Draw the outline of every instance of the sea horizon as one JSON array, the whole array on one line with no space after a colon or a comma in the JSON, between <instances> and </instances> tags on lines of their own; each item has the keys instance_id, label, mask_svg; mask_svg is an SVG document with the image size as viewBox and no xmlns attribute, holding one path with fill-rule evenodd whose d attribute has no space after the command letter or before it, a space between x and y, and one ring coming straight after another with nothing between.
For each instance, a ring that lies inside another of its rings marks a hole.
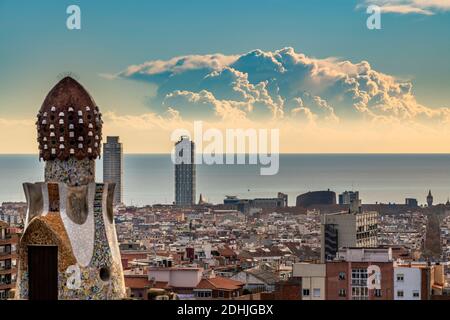
<instances>
[{"instance_id":1,"label":"sea horizon","mask_svg":"<svg viewBox=\"0 0 450 320\"><path fill-rule=\"evenodd\" d=\"M328 152L320 153L314 152L294 153L290 152L284 153L281 152L277 154L284 155L450 155L450 150L448 153L444 152L425 152L427 153L419 152L397 152L399 153L393 152L342 152L338 153ZM163 153L155 152L137 153L131 152L123 152L124 155L169 155L172 153L168 152ZM16 155L25 156L39 156L39 153L0 153L0 156L18 156ZM226 155L227 153L222 154L218 153L218 155ZM251 153L243 153L248 155Z\"/></svg>"},{"instance_id":2,"label":"sea horizon","mask_svg":"<svg viewBox=\"0 0 450 320\"><path fill-rule=\"evenodd\" d=\"M427 193L431 189L436 203L445 203L450 196L450 154L308 154L280 154L280 168L278 174L271 176L260 176L260 165L241 165L235 164L213 165L197 164L197 201L201 192L211 203L222 203L226 195L235 195L242 198L276 197L278 191L289 195L289 205L295 205L296 196L309 191L330 189L338 194L347 190L359 190L363 203L404 203L405 198L416 198L420 204L424 204ZM137 205L172 204L174 197L174 174L173 165L169 153L159 154L135 154L125 153L124 158L124 204L129 205ZM38 154L0 154L0 202L25 201L21 183L43 181L44 162L39 160ZM102 182L102 159L97 159L96 164L96 181Z\"/></svg>"}]
</instances>

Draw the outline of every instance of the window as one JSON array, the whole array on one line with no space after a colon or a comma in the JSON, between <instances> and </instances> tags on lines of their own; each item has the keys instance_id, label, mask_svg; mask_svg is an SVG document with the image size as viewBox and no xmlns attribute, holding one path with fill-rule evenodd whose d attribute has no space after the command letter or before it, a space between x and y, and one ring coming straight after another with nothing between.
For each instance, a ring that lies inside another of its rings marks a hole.
<instances>
[{"instance_id":1,"label":"window","mask_svg":"<svg viewBox=\"0 0 450 320\"><path fill-rule=\"evenodd\" d=\"M368 300L368 288L366 287L352 287L352 300Z\"/></svg>"},{"instance_id":2,"label":"window","mask_svg":"<svg viewBox=\"0 0 450 320\"><path fill-rule=\"evenodd\" d=\"M352 269L352 286L367 286L367 280L368 276L367 269Z\"/></svg>"},{"instance_id":3,"label":"window","mask_svg":"<svg viewBox=\"0 0 450 320\"><path fill-rule=\"evenodd\" d=\"M224 296L224 291L218 291L218 296L219 298L223 298Z\"/></svg>"},{"instance_id":4,"label":"window","mask_svg":"<svg viewBox=\"0 0 450 320\"><path fill-rule=\"evenodd\" d=\"M308 289L303 289L303 296L309 296L310 294L310 290Z\"/></svg>"},{"instance_id":5,"label":"window","mask_svg":"<svg viewBox=\"0 0 450 320\"><path fill-rule=\"evenodd\" d=\"M346 289L339 289L339 291L338 295L341 297L346 297Z\"/></svg>"},{"instance_id":6,"label":"window","mask_svg":"<svg viewBox=\"0 0 450 320\"><path fill-rule=\"evenodd\" d=\"M413 297L415 298L419 298L420 296L420 295L419 291L415 290L414 292L413 290Z\"/></svg>"},{"instance_id":7,"label":"window","mask_svg":"<svg viewBox=\"0 0 450 320\"><path fill-rule=\"evenodd\" d=\"M397 274L397 281L399 282L403 282L404 280L404 274Z\"/></svg>"},{"instance_id":8,"label":"window","mask_svg":"<svg viewBox=\"0 0 450 320\"><path fill-rule=\"evenodd\" d=\"M320 297L320 288L314 288L313 291L313 297Z\"/></svg>"},{"instance_id":9,"label":"window","mask_svg":"<svg viewBox=\"0 0 450 320\"><path fill-rule=\"evenodd\" d=\"M397 293L397 297L404 297L404 294L403 290L398 290Z\"/></svg>"},{"instance_id":10,"label":"window","mask_svg":"<svg viewBox=\"0 0 450 320\"><path fill-rule=\"evenodd\" d=\"M352 269L351 279L352 289L352 300L367 300L369 295L369 291L367 285L367 280L368 276L367 269L364 269L360 268L358 269Z\"/></svg>"},{"instance_id":11,"label":"window","mask_svg":"<svg viewBox=\"0 0 450 320\"><path fill-rule=\"evenodd\" d=\"M346 278L346 273L344 272L339 272L338 279L341 280L345 280Z\"/></svg>"},{"instance_id":12,"label":"window","mask_svg":"<svg viewBox=\"0 0 450 320\"><path fill-rule=\"evenodd\" d=\"M382 297L382 290L380 289L375 289L374 292L374 296L377 297Z\"/></svg>"},{"instance_id":13,"label":"window","mask_svg":"<svg viewBox=\"0 0 450 320\"><path fill-rule=\"evenodd\" d=\"M198 296L196 297L203 298L211 297L211 292L209 291L198 291L196 295Z\"/></svg>"}]
</instances>

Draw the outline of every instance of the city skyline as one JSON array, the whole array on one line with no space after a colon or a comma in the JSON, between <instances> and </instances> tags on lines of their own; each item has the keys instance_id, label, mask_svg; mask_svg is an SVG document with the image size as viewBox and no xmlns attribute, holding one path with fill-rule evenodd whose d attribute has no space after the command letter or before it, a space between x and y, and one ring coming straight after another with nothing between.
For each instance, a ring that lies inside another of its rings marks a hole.
<instances>
[{"instance_id":1,"label":"city skyline","mask_svg":"<svg viewBox=\"0 0 450 320\"><path fill-rule=\"evenodd\" d=\"M0 0L0 154L0 300L54 301L59 300L175 300L162 310L168 315L204 317L280 315L289 309L281 301L317 300L329 301L450 300L450 108L450 41L450 0L318 0L314 1L268 0L253 1L229 0L95 2ZM1 316L17 309L5 307Z\"/></svg>"},{"instance_id":2,"label":"city skyline","mask_svg":"<svg viewBox=\"0 0 450 320\"><path fill-rule=\"evenodd\" d=\"M186 5L178 1L167 4L149 4L134 2L104 6L79 0L83 20L81 30L71 31L65 27L67 2L51 6L49 1L20 6L20 2L4 0L0 3L0 41L11 44L1 52L0 63L3 71L0 77L0 134L12 134L16 139L0 141L1 154L32 153L36 150L32 142L35 135L33 119L36 101L42 101L46 88L56 82L67 73L73 74L82 84L91 88L105 113L105 135L119 135L126 146L125 153L169 153L171 149L170 133L177 128L191 128L193 120L204 120L205 126L223 130L227 128L280 128L280 152L285 153L447 153L447 146L450 93L446 90L450 77L447 60L450 44L442 39L448 38L449 23L449 7L444 1L389 1L370 1L382 7L382 30L367 30L367 1L334 2L325 0L309 3L261 1L258 6L240 2L217 2L213 4L201 1ZM176 15L178 22L168 26L162 18L174 4L185 9L184 15ZM219 10L234 20L218 19L215 13ZM21 19L13 19L4 12L21 12ZM239 41L233 36L240 33ZM254 30L250 25L260 26Z\"/></svg>"}]
</instances>

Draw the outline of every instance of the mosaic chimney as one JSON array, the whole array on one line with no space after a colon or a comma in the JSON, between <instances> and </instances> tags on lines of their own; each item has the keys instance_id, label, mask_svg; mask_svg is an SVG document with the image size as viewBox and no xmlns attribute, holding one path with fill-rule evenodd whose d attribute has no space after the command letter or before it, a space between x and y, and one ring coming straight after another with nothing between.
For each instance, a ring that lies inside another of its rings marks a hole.
<instances>
[{"instance_id":1,"label":"mosaic chimney","mask_svg":"<svg viewBox=\"0 0 450 320\"><path fill-rule=\"evenodd\" d=\"M35 300L70 299L121 299L126 296L122 266L114 219L113 207L115 183L95 183L95 161L101 153L102 125L103 121L98 107L87 91L74 79L67 77L57 83L47 95L37 115L37 139L39 146L39 159L45 161L45 182L23 183L27 204L27 211L23 217L24 229L19 245L19 263L17 278L16 298Z\"/></svg>"},{"instance_id":2,"label":"mosaic chimney","mask_svg":"<svg viewBox=\"0 0 450 320\"><path fill-rule=\"evenodd\" d=\"M102 127L102 116L98 107L93 99L80 83L70 77L66 77L55 85L47 95L37 115L37 128L40 159L45 160L45 182L63 182L70 186L77 186L84 185L95 181L95 159L100 157L101 151Z\"/></svg>"}]
</instances>

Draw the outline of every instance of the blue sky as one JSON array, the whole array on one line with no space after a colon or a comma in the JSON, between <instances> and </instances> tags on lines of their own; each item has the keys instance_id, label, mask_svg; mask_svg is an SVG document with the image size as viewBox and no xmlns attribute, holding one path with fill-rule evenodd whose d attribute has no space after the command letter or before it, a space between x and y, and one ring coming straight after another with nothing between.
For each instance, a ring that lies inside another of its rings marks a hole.
<instances>
[{"instance_id":1,"label":"blue sky","mask_svg":"<svg viewBox=\"0 0 450 320\"><path fill-rule=\"evenodd\" d=\"M104 78L99 74L116 74L133 65L159 59L166 60L179 56L220 53L224 55L241 55L256 49L271 52L290 46L298 53L320 59L334 57L356 63L368 60L373 70L412 82L414 95L417 102L430 108L450 107L450 10L432 7L433 15L389 13L382 14L382 30L369 31L366 27L367 14L364 9L357 8L363 1L341 0L288 1L281 0L153 1L42 1L0 0L0 119L26 119L34 116L48 91L57 80L60 73L73 71L93 95L103 112L112 111L121 115L136 116L157 108L151 104L159 83L148 83L124 78L113 80ZM71 4L79 4L82 14L82 30L70 32L66 27L66 7Z\"/></svg>"}]
</instances>

